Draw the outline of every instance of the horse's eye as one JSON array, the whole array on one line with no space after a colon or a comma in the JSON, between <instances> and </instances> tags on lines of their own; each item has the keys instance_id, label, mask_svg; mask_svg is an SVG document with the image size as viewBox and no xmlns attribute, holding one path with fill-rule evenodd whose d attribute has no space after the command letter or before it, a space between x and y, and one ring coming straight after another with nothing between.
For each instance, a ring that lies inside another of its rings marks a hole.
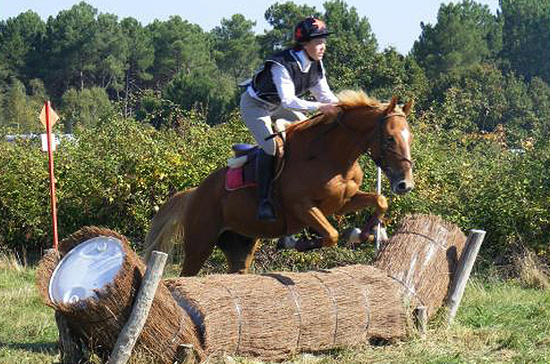
<instances>
[{"instance_id":1,"label":"horse's eye","mask_svg":"<svg viewBox=\"0 0 550 364\"><path fill-rule=\"evenodd\" d=\"M391 136L389 136L389 138L388 136L386 140L387 142L387 143L391 144L395 144L396 142L395 138Z\"/></svg>"}]
</instances>

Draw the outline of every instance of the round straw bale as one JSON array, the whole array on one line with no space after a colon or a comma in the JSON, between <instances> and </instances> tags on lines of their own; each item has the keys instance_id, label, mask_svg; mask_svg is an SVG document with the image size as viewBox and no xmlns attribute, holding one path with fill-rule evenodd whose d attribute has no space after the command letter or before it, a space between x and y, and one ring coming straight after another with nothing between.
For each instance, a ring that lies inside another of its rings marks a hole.
<instances>
[{"instance_id":1,"label":"round straw bale","mask_svg":"<svg viewBox=\"0 0 550 364\"><path fill-rule=\"evenodd\" d=\"M288 290L274 279L269 277L249 275L245 276L225 275L213 275L203 278L182 278L167 280L167 285L180 305L188 309L203 332L204 347L208 355L218 355L229 353L237 353L271 359L282 358L295 351L295 334L298 328L298 322L295 316L294 301L289 295ZM277 340L272 342L273 336L277 336Z\"/></svg>"},{"instance_id":2,"label":"round straw bale","mask_svg":"<svg viewBox=\"0 0 550 364\"><path fill-rule=\"evenodd\" d=\"M393 278L404 286L408 295L411 300L417 300L419 305L427 307L429 316L435 312L434 308L440 307L443 303L449 289L458 259L464 248L466 237L458 227L442 220L440 216L426 215L409 215L404 218L388 243L382 249L375 261L374 266L385 271Z\"/></svg>"},{"instance_id":3,"label":"round straw bale","mask_svg":"<svg viewBox=\"0 0 550 364\"><path fill-rule=\"evenodd\" d=\"M371 266L361 265L352 265L334 269L355 278L357 285L363 287L369 307L368 326L366 330L366 339L382 339L388 341L392 341L406 336L409 328L407 312L409 303L406 299L405 290L401 284L393 279L384 271Z\"/></svg>"},{"instance_id":4,"label":"round straw bale","mask_svg":"<svg viewBox=\"0 0 550 364\"><path fill-rule=\"evenodd\" d=\"M90 350L106 359L111 352L118 335L130 315L133 303L146 267L131 249L127 240L121 235L107 229L86 226L60 243L59 250L61 260L56 264L56 256L52 253L46 255L39 268L37 283L42 297L46 304L52 307L66 319L72 332L85 342ZM172 363L176 357L178 346L184 343L193 344L200 359L204 357L195 328L190 318L180 306L172 299L171 294L161 281L157 290L148 318L136 344L135 351L152 359L157 363ZM122 256L120 266L111 279L100 276L113 261L113 257L103 257L101 250L106 246L120 251ZM55 287L56 277L80 275L84 283L98 283L101 287ZM98 257L106 260L96 260L89 264L89 269L82 268L77 270L78 259L98 259ZM93 248L100 251L95 258L90 258L86 249ZM96 248L91 245L98 244Z\"/></svg>"},{"instance_id":5,"label":"round straw bale","mask_svg":"<svg viewBox=\"0 0 550 364\"><path fill-rule=\"evenodd\" d=\"M208 355L235 354L260 357L264 359L282 359L293 353L307 351L311 352L363 344L369 338L395 339L406 334L406 320L403 287L385 273L373 267L352 266L329 270L301 273L281 272L255 276L221 275L169 279L165 282L180 306L184 307L195 320L195 324L201 328L205 349Z\"/></svg>"}]
</instances>

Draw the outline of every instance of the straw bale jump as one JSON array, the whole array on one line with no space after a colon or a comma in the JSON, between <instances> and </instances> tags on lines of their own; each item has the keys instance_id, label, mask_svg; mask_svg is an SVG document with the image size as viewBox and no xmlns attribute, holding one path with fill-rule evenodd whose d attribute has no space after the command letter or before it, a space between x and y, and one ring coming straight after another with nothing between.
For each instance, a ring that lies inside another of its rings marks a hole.
<instances>
[{"instance_id":1,"label":"straw bale jump","mask_svg":"<svg viewBox=\"0 0 550 364\"><path fill-rule=\"evenodd\" d=\"M394 340L407 337L412 331L413 311L418 307L426 307L429 317L444 303L460 256L465 246L466 238L458 228L435 216L413 215L405 218L376 258L373 266L355 265L304 273L280 272L258 275L217 275L168 279L160 283L150 313L134 350L135 355L148 355L157 363L200 361L223 354L234 354L272 360L284 359L295 353L317 351L365 344L373 339ZM143 264L129 248L125 238L107 229L85 228L60 243L60 255L52 252L45 256L38 271L37 285L45 302L65 318L71 336L107 360L121 328L126 322L143 273ZM105 247L99 242L101 251L115 250L120 257L116 263L90 263L89 274L111 272L112 277L75 282L65 278L62 267L71 268L70 260L79 254L88 259L99 248L93 246L93 238L113 240ZM192 346L195 353L186 352L183 358L180 348ZM95 286L84 293L81 286L92 282ZM70 253L74 248L81 252Z\"/></svg>"}]
</instances>

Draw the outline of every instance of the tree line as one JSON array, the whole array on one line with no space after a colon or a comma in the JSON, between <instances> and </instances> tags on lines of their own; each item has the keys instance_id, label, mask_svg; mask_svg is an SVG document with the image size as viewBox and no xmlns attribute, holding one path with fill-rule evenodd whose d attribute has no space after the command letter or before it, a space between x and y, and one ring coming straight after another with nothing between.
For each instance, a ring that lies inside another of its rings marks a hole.
<instances>
[{"instance_id":1,"label":"tree line","mask_svg":"<svg viewBox=\"0 0 550 364\"><path fill-rule=\"evenodd\" d=\"M37 116L45 99L51 99L60 117L56 132L75 132L78 143L64 143L56 153L57 200L60 236L65 236L86 225L106 226L128 236L136 243L144 238L154 211L175 191L195 186L213 170L225 164L232 143L253 141L237 111L238 83L251 75L265 56L292 43L292 26L305 16L314 15L324 19L332 30L324 63L333 89L359 88L382 100L394 95L416 101L415 112L408 117L415 137L413 149L416 188L407 197L391 197L387 223L390 230L405 213L426 213L439 215L465 229L482 228L488 231L482 254L491 260L506 261L514 242L523 243L541 255L547 254L550 231L550 100L549 72L550 0L502 0L496 15L488 7L469 0L440 5L435 24L422 24L422 33L406 56L391 48L380 50L368 20L342 0L328 0L321 10L289 2L273 4L264 13L271 28L259 35L253 32L254 22L237 13L221 21L220 25L208 32L178 16L143 26L136 20L102 13L83 2L44 21L31 11L0 23L0 135L42 131ZM49 246L50 228L47 161L43 153L27 139L11 143L0 137L0 248L36 248ZM365 172L365 189L375 178L375 167L366 156L359 160ZM339 229L360 225L366 218L368 211L340 220Z\"/></svg>"},{"instance_id":2,"label":"tree line","mask_svg":"<svg viewBox=\"0 0 550 364\"><path fill-rule=\"evenodd\" d=\"M394 94L404 99L416 99L418 112L441 112L441 127L469 132L492 132L499 125L504 125L511 143L518 145L529 138L540 139L547 136L550 117L550 0L501 0L499 10L493 15L488 7L471 0L440 5L435 24L421 24L421 33L410 52L404 56L391 47L381 50L368 20L343 0L327 0L322 10L290 1L271 5L264 13L270 28L262 34L254 34L255 22L238 13L223 19L217 27L208 31L176 14L165 21L155 20L146 26L133 18L120 19L114 14L102 13L84 1L43 21L33 10L0 22L0 125L6 132L21 133L37 131L40 127L36 120L43 100L50 98L62 117L58 128L66 132L108 121L113 112L158 126L178 126L185 112L199 112L211 124L223 123L237 107L238 83L251 76L264 57L292 43L292 30L297 21L310 15L322 18L334 33L330 38L324 63L333 89L359 88L376 97L387 98Z\"/></svg>"}]
</instances>

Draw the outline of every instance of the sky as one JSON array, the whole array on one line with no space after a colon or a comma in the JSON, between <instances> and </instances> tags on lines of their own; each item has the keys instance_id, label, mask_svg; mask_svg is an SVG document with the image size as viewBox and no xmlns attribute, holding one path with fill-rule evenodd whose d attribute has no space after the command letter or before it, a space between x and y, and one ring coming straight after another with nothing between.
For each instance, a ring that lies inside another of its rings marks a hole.
<instances>
[{"instance_id":1,"label":"sky","mask_svg":"<svg viewBox=\"0 0 550 364\"><path fill-rule=\"evenodd\" d=\"M121 19L127 17L135 18L145 26L156 19L166 20L173 15L179 15L184 19L201 26L204 30L208 31L219 25L221 20L237 13L243 14L246 18L258 22L254 30L258 34L262 34L269 26L264 18L265 10L271 5L278 2L282 3L287 0L251 0L247 1L233 0L157 0L153 1L133 0L85 0L101 13L109 13L117 15ZM420 22L435 24L437 19L437 11L442 3L458 2L457 1L429 0L346 0L347 5L355 7L360 17L364 17L368 19L379 45L379 51L391 45L403 54L407 54L421 33ZM68 9L82 0L1 0L0 5L0 20L6 20L28 10L35 11L45 22L49 16L56 16L60 11ZM308 1L292 0L295 4L314 6L320 13L324 11L323 3L327 0L312 0ZM480 4L488 5L492 13L496 14L499 0L476 0Z\"/></svg>"}]
</instances>

